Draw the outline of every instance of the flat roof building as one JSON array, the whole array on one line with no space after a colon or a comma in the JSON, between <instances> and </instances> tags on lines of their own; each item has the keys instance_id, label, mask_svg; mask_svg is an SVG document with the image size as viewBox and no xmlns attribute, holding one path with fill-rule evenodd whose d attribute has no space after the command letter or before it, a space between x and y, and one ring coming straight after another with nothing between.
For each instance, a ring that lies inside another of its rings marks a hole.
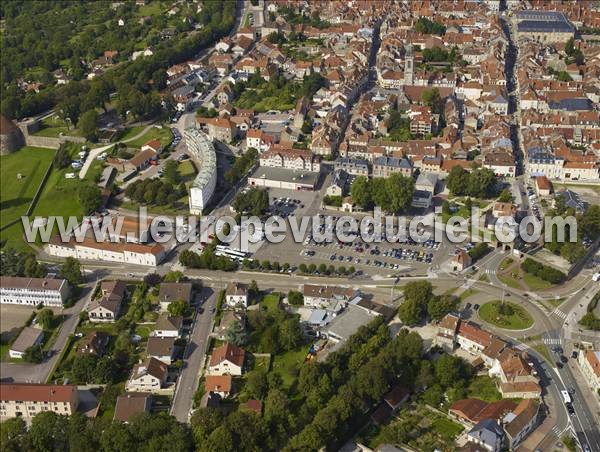
<instances>
[{"instance_id":1,"label":"flat roof building","mask_svg":"<svg viewBox=\"0 0 600 452\"><path fill-rule=\"evenodd\" d=\"M276 188L296 190L306 190L313 191L318 181L320 173L316 172L291 170L282 168L266 167L260 166L248 177L248 184L252 186Z\"/></svg>"},{"instance_id":2,"label":"flat roof building","mask_svg":"<svg viewBox=\"0 0 600 452\"><path fill-rule=\"evenodd\" d=\"M186 129L183 134L188 150L199 165L199 171L190 188L189 205L190 213L198 215L210 201L216 187L217 179L217 161L215 149L213 144L201 131L194 129Z\"/></svg>"}]
</instances>

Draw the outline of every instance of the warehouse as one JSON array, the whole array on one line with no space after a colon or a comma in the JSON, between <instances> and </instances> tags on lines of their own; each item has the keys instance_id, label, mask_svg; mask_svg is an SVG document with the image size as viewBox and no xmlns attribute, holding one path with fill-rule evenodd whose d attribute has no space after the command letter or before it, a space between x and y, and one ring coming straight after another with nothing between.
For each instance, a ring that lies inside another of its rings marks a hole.
<instances>
[{"instance_id":1,"label":"warehouse","mask_svg":"<svg viewBox=\"0 0 600 452\"><path fill-rule=\"evenodd\" d=\"M316 172L290 170L282 168L260 166L248 177L248 184L252 186L298 190L306 190L310 191L314 190L319 178L320 173Z\"/></svg>"}]
</instances>

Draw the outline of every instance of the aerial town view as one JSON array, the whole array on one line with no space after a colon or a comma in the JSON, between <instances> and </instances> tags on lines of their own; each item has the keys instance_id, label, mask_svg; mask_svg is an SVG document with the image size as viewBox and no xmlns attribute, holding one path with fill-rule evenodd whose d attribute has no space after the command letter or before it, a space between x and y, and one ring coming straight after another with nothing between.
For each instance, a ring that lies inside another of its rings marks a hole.
<instances>
[{"instance_id":1,"label":"aerial town view","mask_svg":"<svg viewBox=\"0 0 600 452\"><path fill-rule=\"evenodd\" d=\"M0 452L335 451L600 452L600 0L2 0L0 10Z\"/></svg>"}]
</instances>

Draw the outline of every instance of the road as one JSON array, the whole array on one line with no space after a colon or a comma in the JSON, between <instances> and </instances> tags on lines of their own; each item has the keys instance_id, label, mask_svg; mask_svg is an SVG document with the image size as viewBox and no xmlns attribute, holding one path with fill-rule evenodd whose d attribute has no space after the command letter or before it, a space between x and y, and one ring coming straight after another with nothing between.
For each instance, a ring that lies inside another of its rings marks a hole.
<instances>
[{"instance_id":1,"label":"road","mask_svg":"<svg viewBox=\"0 0 600 452\"><path fill-rule=\"evenodd\" d=\"M87 305L91 298L96 281L84 285L82 295L76 303L71 307L62 311L65 318L61 325L56 339L52 347L48 350L50 357L39 364L3 363L0 369L0 375L2 379L12 379L13 381L43 383L47 382L65 346L70 335L73 334L79 321L79 314Z\"/></svg>"},{"instance_id":2,"label":"road","mask_svg":"<svg viewBox=\"0 0 600 452\"><path fill-rule=\"evenodd\" d=\"M209 340L209 336L212 331L215 313L213 311L216 305L217 292L209 288L203 288L200 296L203 301L202 306L203 312L197 314L193 325L188 344L184 352L184 366L178 379L176 389L171 406L171 414L176 417L178 421L186 423L189 422L189 416L191 412L193 401L193 397L196 391Z\"/></svg>"},{"instance_id":3,"label":"road","mask_svg":"<svg viewBox=\"0 0 600 452\"><path fill-rule=\"evenodd\" d=\"M136 135L125 140L118 141L107 145L91 149L84 164L79 173L79 178L84 179L91 165L96 158L103 152L109 149L119 143L125 143L133 141L139 138L145 134L153 126L151 123Z\"/></svg>"}]
</instances>

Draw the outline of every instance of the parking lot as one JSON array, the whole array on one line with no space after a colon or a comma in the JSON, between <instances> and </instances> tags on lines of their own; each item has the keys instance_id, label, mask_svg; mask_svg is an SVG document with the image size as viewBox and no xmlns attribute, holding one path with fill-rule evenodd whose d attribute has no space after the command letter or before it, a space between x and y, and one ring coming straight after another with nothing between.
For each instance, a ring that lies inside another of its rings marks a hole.
<instances>
[{"instance_id":1,"label":"parking lot","mask_svg":"<svg viewBox=\"0 0 600 452\"><path fill-rule=\"evenodd\" d=\"M409 239L402 242L390 243L383 241L379 243L365 243L360 236L356 236L352 242L341 242L336 238L335 226L328 228L325 224L329 218L335 225L335 218L348 215L360 220L364 214L335 213L320 209L321 193L276 189L269 189L270 215L278 215L288 221L295 216L296 222L300 226L302 217L319 215L321 226L316 232L322 234L332 231L332 242L321 241L317 235L313 238L312 222L299 243L295 241L288 222L286 238L280 243L265 242L252 258L262 261L266 260L277 261L281 263L287 262L293 266L313 263L317 265L323 264L348 267L352 266L364 273L378 274L383 270L387 271L424 273L429 268L438 268L442 261L447 259L454 250L432 241L417 243Z\"/></svg>"},{"instance_id":2,"label":"parking lot","mask_svg":"<svg viewBox=\"0 0 600 452\"><path fill-rule=\"evenodd\" d=\"M8 304L2 304L0 307L0 331L3 341L9 340L25 323L30 316L33 310L32 307L21 306Z\"/></svg>"}]
</instances>

